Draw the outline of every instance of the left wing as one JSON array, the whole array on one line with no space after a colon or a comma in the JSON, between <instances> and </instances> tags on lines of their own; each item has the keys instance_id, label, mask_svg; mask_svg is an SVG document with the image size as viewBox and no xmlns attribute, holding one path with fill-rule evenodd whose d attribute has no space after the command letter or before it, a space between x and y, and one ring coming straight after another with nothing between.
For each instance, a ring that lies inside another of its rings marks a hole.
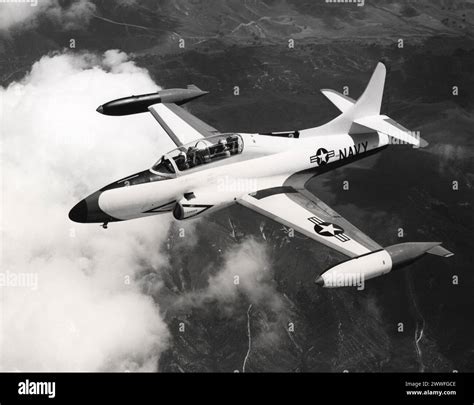
<instances>
[{"instance_id":1,"label":"left wing","mask_svg":"<svg viewBox=\"0 0 474 405\"><path fill-rule=\"evenodd\" d=\"M220 133L218 130L204 122L179 106L173 103L158 103L148 107L148 109L153 116L159 123L172 140L178 147L184 144L200 139L212 136Z\"/></svg>"},{"instance_id":2,"label":"left wing","mask_svg":"<svg viewBox=\"0 0 474 405\"><path fill-rule=\"evenodd\" d=\"M283 186L261 190L251 195L247 195L237 202L286 226L290 227L306 236L319 242L351 258L366 254L383 248L306 189L298 189L288 186Z\"/></svg>"}]
</instances>

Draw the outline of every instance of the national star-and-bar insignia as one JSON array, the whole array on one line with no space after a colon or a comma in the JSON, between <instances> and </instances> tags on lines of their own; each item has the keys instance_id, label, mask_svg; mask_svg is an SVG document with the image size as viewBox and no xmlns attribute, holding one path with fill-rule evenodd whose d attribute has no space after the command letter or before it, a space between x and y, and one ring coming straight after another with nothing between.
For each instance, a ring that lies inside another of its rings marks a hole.
<instances>
[{"instance_id":1,"label":"national star-and-bar insignia","mask_svg":"<svg viewBox=\"0 0 474 405\"><path fill-rule=\"evenodd\" d=\"M344 233L344 229L338 225L326 222L314 216L307 219L314 224L314 231L318 234L322 236L329 237L334 237L343 243L351 239Z\"/></svg>"},{"instance_id":2,"label":"national star-and-bar insignia","mask_svg":"<svg viewBox=\"0 0 474 405\"><path fill-rule=\"evenodd\" d=\"M310 163L316 163L319 165L323 165L327 163L328 163L329 159L335 156L335 154L334 150L328 151L324 148L319 148L315 154L316 155L310 156Z\"/></svg>"}]
</instances>

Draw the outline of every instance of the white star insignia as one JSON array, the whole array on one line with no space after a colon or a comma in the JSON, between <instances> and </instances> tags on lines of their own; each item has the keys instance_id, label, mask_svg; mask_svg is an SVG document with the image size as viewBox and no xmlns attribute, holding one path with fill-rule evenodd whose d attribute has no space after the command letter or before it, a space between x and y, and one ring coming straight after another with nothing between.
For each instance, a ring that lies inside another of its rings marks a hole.
<instances>
[{"instance_id":1,"label":"white star insignia","mask_svg":"<svg viewBox=\"0 0 474 405\"><path fill-rule=\"evenodd\" d=\"M321 232L327 232L334 236L337 230L332 223L327 225L320 225L321 229L320 233Z\"/></svg>"}]
</instances>

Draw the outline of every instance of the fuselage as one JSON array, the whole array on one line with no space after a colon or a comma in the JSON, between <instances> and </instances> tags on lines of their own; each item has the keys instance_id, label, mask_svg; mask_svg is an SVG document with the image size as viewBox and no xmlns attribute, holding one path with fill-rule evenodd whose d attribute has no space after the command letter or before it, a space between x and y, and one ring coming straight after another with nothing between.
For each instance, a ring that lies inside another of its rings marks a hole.
<instances>
[{"instance_id":1,"label":"fuselage","mask_svg":"<svg viewBox=\"0 0 474 405\"><path fill-rule=\"evenodd\" d=\"M173 160L174 173L163 174L152 169L145 170L114 182L93 193L77 204L71 211L69 215L73 221L87 223L104 223L127 220L147 216L161 214L170 214L180 202L184 202L192 214L178 219L193 217L205 211L208 212L228 206L246 194L269 188L281 186L287 178L297 173L306 173L308 178L363 158L380 150L388 145L390 139L385 135L377 132L351 135L346 134L300 138L242 133L238 135L243 143L241 153L180 171Z\"/></svg>"}]
</instances>

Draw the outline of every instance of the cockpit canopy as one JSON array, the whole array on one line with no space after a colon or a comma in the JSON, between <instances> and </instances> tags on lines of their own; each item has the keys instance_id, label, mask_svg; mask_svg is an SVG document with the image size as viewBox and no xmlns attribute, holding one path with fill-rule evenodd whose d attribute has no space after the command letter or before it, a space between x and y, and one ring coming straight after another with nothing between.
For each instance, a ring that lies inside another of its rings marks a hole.
<instances>
[{"instance_id":1,"label":"cockpit canopy","mask_svg":"<svg viewBox=\"0 0 474 405\"><path fill-rule=\"evenodd\" d=\"M167 176L171 176L176 174L176 168L179 172L184 171L206 164L217 161L242 153L243 147L243 141L240 135L232 133L227 133L199 139L179 147L167 153L153 166L151 170L160 174Z\"/></svg>"}]
</instances>

